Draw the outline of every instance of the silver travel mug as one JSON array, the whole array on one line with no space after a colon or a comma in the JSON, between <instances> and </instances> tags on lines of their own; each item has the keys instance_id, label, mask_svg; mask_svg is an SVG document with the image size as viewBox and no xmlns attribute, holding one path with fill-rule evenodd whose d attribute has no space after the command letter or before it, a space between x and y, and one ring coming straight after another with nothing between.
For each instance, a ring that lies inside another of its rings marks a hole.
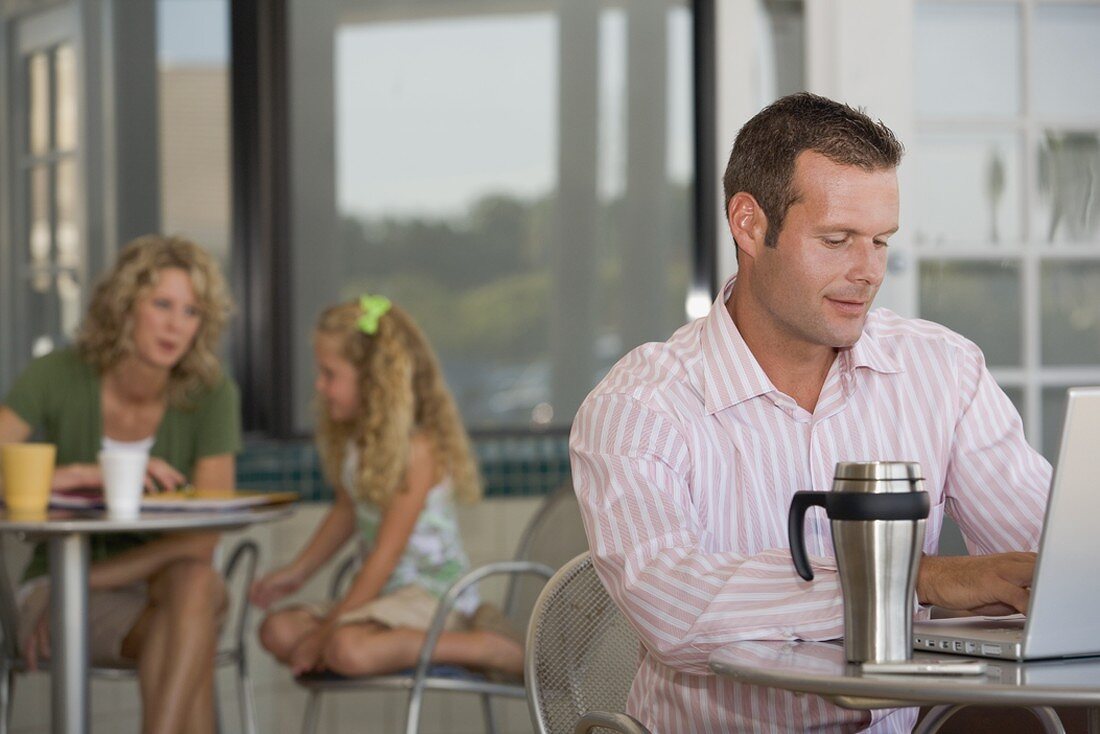
<instances>
[{"instance_id":1,"label":"silver travel mug","mask_svg":"<svg viewBox=\"0 0 1100 734\"><path fill-rule=\"evenodd\" d=\"M789 534L793 563L802 578L812 581L813 573L806 556L803 537L805 511L816 505L824 507L829 520L844 602L845 654L852 662L909 660L912 656L912 620L916 579L930 504L919 463L913 462L839 462L836 468L831 492L797 492L792 500L789 515Z\"/></svg>"}]
</instances>

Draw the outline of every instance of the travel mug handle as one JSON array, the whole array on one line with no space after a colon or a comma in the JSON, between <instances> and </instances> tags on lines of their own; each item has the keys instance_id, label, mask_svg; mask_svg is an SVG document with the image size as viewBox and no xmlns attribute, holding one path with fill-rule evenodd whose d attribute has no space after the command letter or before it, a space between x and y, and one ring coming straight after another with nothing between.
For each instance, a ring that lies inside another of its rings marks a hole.
<instances>
[{"instance_id":1,"label":"travel mug handle","mask_svg":"<svg viewBox=\"0 0 1100 734\"><path fill-rule=\"evenodd\" d=\"M795 493L792 499L789 511L788 533L792 559L797 572L803 579L808 581L813 579L814 575L805 551L804 540L804 520L806 511L813 506L825 507L826 501L826 492L814 491L800 491Z\"/></svg>"}]
</instances>

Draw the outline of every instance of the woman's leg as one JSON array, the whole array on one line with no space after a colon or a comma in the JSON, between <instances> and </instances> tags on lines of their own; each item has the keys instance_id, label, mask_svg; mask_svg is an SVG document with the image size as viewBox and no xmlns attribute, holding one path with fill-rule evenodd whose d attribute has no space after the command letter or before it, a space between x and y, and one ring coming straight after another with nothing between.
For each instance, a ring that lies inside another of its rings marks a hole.
<instances>
[{"instance_id":1,"label":"woman's leg","mask_svg":"<svg viewBox=\"0 0 1100 734\"><path fill-rule=\"evenodd\" d=\"M208 563L194 560L174 561L153 575L149 583L149 607L123 643L123 652L138 659L143 703L143 730L144 734L212 733L214 729L212 690L213 660L217 638L217 621L226 604L226 592L220 576Z\"/></svg>"},{"instance_id":2,"label":"woman's leg","mask_svg":"<svg viewBox=\"0 0 1100 734\"><path fill-rule=\"evenodd\" d=\"M372 623L354 623L340 626L333 634L323 656L324 666L334 672L347 676L385 674L409 668L415 665L426 635L424 631L405 628L388 628ZM495 669L518 674L523 669L523 649L519 644L502 635L481 630L444 632L439 638L431 660L436 663Z\"/></svg>"},{"instance_id":3,"label":"woman's leg","mask_svg":"<svg viewBox=\"0 0 1100 734\"><path fill-rule=\"evenodd\" d=\"M310 613L303 609L289 609L282 611L274 612L266 616L259 629L259 638L262 646L280 662L286 664L296 645L308 634L316 630L320 622Z\"/></svg>"}]
</instances>

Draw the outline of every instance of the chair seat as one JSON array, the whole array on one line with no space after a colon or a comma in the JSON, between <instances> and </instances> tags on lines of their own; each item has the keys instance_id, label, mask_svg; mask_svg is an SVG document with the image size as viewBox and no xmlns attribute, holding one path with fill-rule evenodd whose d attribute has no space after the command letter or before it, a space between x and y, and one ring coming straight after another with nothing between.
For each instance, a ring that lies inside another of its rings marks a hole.
<instances>
[{"instance_id":1,"label":"chair seat","mask_svg":"<svg viewBox=\"0 0 1100 734\"><path fill-rule=\"evenodd\" d=\"M460 666L446 665L433 665L428 670L424 682L425 689L479 692L521 699L525 697L525 690L521 682L513 683L500 683L491 681L482 674ZM316 691L359 690L372 688L408 690L413 688L415 681L414 672L412 668L390 674L373 676L344 676L330 672L308 673L296 677L295 681L305 688Z\"/></svg>"}]
</instances>

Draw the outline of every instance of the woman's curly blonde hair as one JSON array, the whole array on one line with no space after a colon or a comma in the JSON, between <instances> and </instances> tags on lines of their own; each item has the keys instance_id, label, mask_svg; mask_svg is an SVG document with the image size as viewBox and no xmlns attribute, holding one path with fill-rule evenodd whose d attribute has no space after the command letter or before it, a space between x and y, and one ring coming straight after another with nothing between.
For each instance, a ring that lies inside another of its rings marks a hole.
<instances>
[{"instance_id":1,"label":"woman's curly blonde hair","mask_svg":"<svg viewBox=\"0 0 1100 734\"><path fill-rule=\"evenodd\" d=\"M345 488L354 495L385 508L400 488L408 463L410 439L415 432L427 437L442 475L450 477L456 499L473 503L481 496L482 484L465 429L452 396L445 383L438 360L422 332L404 310L394 305L378 321L374 334L363 333L358 324L363 312L357 300L330 307L320 315L315 335L334 338L342 357L352 363L358 377L360 407L355 418L345 422L333 421L319 404L317 442L326 476L334 485L339 483L349 440L355 440L360 456L356 486Z\"/></svg>"},{"instance_id":2,"label":"woman's curly blonde hair","mask_svg":"<svg viewBox=\"0 0 1100 734\"><path fill-rule=\"evenodd\" d=\"M215 350L232 308L225 281L215 260L198 245L184 238L151 234L134 239L122 248L114 266L97 284L93 292L89 308L76 339L77 348L82 358L103 374L133 352L133 309L140 298L157 283L160 271L169 268L179 268L188 274L201 314L201 323L192 346L170 372L167 399L176 407L187 407L198 390L214 386L223 373Z\"/></svg>"}]
</instances>

